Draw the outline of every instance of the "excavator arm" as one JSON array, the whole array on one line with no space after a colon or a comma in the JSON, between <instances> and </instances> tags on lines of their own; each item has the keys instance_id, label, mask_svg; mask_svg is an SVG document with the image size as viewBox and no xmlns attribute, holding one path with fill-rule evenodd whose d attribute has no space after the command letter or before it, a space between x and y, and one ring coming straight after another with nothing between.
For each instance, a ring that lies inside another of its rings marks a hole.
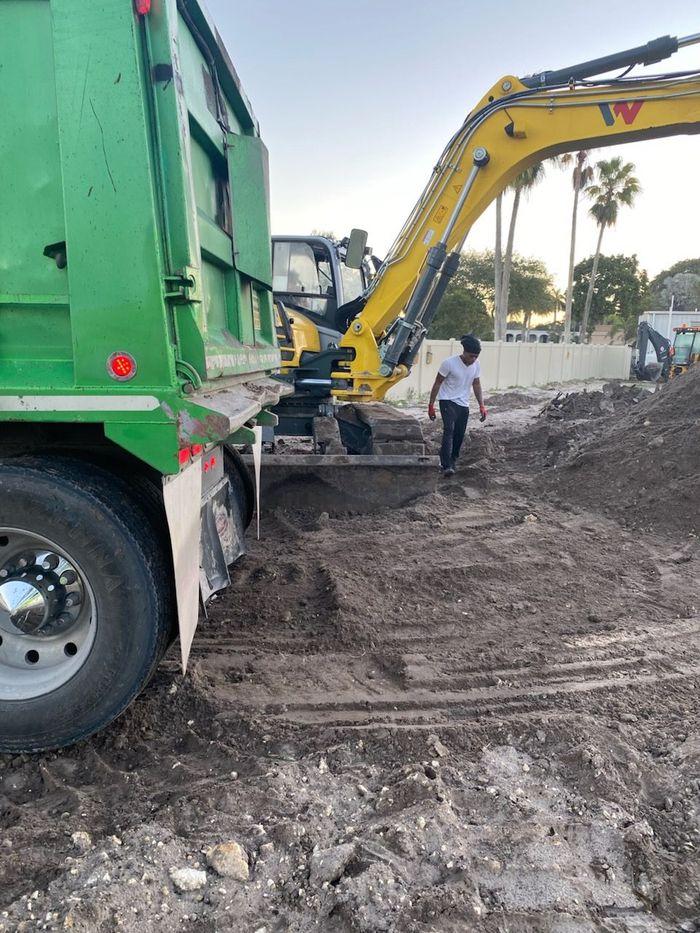
<instances>
[{"instance_id":1,"label":"excavator arm","mask_svg":"<svg viewBox=\"0 0 700 933\"><path fill-rule=\"evenodd\" d=\"M351 350L353 358L339 364L333 375L335 397L343 401L381 400L392 385L407 375L456 266L469 229L498 194L528 166L564 152L662 137L700 132L700 71L589 81L594 75L665 59L683 46L700 42L700 33L683 39L664 37L641 47L571 67L522 78L504 76L489 90L446 146L424 190L370 287L357 304L356 312L339 344Z\"/></svg>"},{"instance_id":2,"label":"excavator arm","mask_svg":"<svg viewBox=\"0 0 700 933\"><path fill-rule=\"evenodd\" d=\"M657 331L646 321L641 321L638 326L637 337L637 357L634 368L635 374L640 381L667 381L670 367L672 354L672 346L670 341ZM656 365L647 365L647 356L649 343L653 347L656 357Z\"/></svg>"}]
</instances>

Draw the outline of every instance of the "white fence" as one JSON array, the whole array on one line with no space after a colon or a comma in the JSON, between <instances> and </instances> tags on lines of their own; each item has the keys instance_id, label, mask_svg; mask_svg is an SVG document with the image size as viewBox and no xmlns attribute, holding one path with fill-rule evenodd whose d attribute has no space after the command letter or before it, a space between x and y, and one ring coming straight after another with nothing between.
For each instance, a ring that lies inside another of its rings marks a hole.
<instances>
[{"instance_id":1,"label":"white fence","mask_svg":"<svg viewBox=\"0 0 700 933\"><path fill-rule=\"evenodd\" d=\"M481 363L481 382L485 390L538 386L591 379L628 379L630 374L631 350L625 346L589 345L554 343L526 343L482 342ZM429 393L440 365L445 358L463 352L458 340L431 340L424 342L410 375L394 387L388 394L388 400L414 398Z\"/></svg>"}]
</instances>

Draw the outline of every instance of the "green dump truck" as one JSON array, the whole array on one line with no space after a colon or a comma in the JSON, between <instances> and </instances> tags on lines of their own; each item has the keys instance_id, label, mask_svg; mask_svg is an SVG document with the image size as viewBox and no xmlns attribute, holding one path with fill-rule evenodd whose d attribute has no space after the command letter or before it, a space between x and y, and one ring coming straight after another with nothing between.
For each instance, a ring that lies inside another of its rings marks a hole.
<instances>
[{"instance_id":1,"label":"green dump truck","mask_svg":"<svg viewBox=\"0 0 700 933\"><path fill-rule=\"evenodd\" d=\"M0 0L0 440L0 752L63 746L89 735L115 718L143 688L179 629L185 665L201 600L228 583L228 567L243 550L242 533L252 514L252 483L233 445L253 442L284 388L269 375L279 364L272 309L266 154L255 118L216 31L197 0Z\"/></svg>"}]
</instances>

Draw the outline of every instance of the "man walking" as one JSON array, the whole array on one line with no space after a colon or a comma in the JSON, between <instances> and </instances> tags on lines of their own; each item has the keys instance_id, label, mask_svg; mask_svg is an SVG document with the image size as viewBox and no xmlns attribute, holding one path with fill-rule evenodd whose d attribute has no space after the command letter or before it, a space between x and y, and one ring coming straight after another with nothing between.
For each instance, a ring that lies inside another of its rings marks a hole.
<instances>
[{"instance_id":1,"label":"man walking","mask_svg":"<svg viewBox=\"0 0 700 933\"><path fill-rule=\"evenodd\" d=\"M481 351L480 341L472 334L461 337L462 354L447 358L440 366L430 394L428 413L431 421L436 420L435 401L439 401L440 411L443 423L443 436L440 451L440 462L444 477L455 474L455 467L466 431L469 414L469 398L472 387L479 406L481 422L486 419L487 411L484 406L480 378L480 364L478 358Z\"/></svg>"}]
</instances>

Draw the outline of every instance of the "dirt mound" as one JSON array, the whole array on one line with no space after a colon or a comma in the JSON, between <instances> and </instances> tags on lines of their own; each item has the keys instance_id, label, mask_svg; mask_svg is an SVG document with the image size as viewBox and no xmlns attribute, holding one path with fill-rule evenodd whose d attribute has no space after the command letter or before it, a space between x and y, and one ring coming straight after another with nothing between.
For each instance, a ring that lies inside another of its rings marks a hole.
<instances>
[{"instance_id":1,"label":"dirt mound","mask_svg":"<svg viewBox=\"0 0 700 933\"><path fill-rule=\"evenodd\" d=\"M542 408L541 414L553 420L574 420L605 416L628 410L646 398L650 390L640 385L628 385L617 383L604 384L602 391L559 393Z\"/></svg>"},{"instance_id":2,"label":"dirt mound","mask_svg":"<svg viewBox=\"0 0 700 933\"><path fill-rule=\"evenodd\" d=\"M622 416L613 418L565 459L557 470L554 481L561 494L580 502L619 515L627 525L641 529L695 535L700 531L700 478L698 454L700 450L700 367L651 394Z\"/></svg>"},{"instance_id":3,"label":"dirt mound","mask_svg":"<svg viewBox=\"0 0 700 933\"><path fill-rule=\"evenodd\" d=\"M671 933L700 930L699 691L700 542L633 532L609 517L554 499L542 478L559 473L578 490L588 469L545 469L555 437L579 445L618 436L631 416L564 422L538 417L535 406L475 427L455 476L409 506L373 515L334 516L318 511L263 509L260 540L249 537L249 554L235 567L232 586L211 603L196 635L187 679L182 680L175 645L142 698L102 734L56 754L0 756L0 933L32 931L194 933L464 933ZM640 423L632 431L681 433L672 413L698 399L678 382L643 404ZM619 453L597 455L612 484Z\"/></svg>"},{"instance_id":4,"label":"dirt mound","mask_svg":"<svg viewBox=\"0 0 700 933\"><path fill-rule=\"evenodd\" d=\"M541 403L544 390L533 389L529 391L516 390L501 392L493 392L487 396L487 406L490 411L497 412L516 410L529 407L534 404Z\"/></svg>"}]
</instances>

